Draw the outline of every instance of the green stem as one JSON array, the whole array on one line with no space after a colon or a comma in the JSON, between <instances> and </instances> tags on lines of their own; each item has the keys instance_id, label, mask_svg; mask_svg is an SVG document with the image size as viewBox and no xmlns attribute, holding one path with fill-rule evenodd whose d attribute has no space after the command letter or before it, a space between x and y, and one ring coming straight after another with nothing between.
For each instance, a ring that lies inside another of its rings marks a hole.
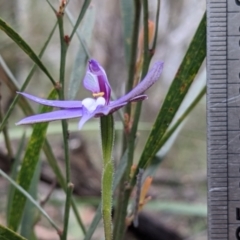
<instances>
[{"instance_id":1,"label":"green stem","mask_svg":"<svg viewBox=\"0 0 240 240\"><path fill-rule=\"evenodd\" d=\"M122 157L120 161L120 163L117 167L113 182L113 192L117 189L117 185L118 186L123 175L127 164L127 152L125 152ZM101 217L101 210L102 202L101 202L98 207L96 211L96 213L94 219L93 219L85 236L84 240L91 240L96 228L97 228L99 221L100 223Z\"/></svg>"},{"instance_id":2,"label":"green stem","mask_svg":"<svg viewBox=\"0 0 240 240\"><path fill-rule=\"evenodd\" d=\"M137 45L138 39L139 27L141 12L141 4L139 0L134 0L135 9L134 26L132 34L131 45L131 53L128 72L128 81L126 87L126 93L130 91L132 89L133 85L135 71L135 67L137 55ZM113 233L113 238L116 239L116 237L119 233L119 223L118 219L121 214L122 210L122 205L123 201L122 201L124 189L125 189L125 184L123 179L120 184L118 195L118 200L114 218L115 220L114 228ZM124 153L127 147L127 135L126 137L124 133L123 140L122 149L122 153ZM130 116L131 112L131 106L129 103L126 107L125 111L128 116Z\"/></svg>"},{"instance_id":3,"label":"green stem","mask_svg":"<svg viewBox=\"0 0 240 240\"><path fill-rule=\"evenodd\" d=\"M52 151L52 149L48 141L45 141L44 146L43 144L43 149L48 161L48 163L53 170L53 171L57 178L57 180L61 187L66 193L67 191L67 186L65 180L61 171L57 163L57 161ZM82 230L85 236L86 233L86 230L80 217L75 201L72 198L71 201L72 208L78 223Z\"/></svg>"},{"instance_id":4,"label":"green stem","mask_svg":"<svg viewBox=\"0 0 240 240\"><path fill-rule=\"evenodd\" d=\"M64 34L63 17L64 16L58 16L59 31L60 37L61 52L60 63L60 82L61 86L60 89L61 95L64 99L64 89L65 71L66 58L66 54L68 47L68 42L66 42Z\"/></svg>"},{"instance_id":5,"label":"green stem","mask_svg":"<svg viewBox=\"0 0 240 240\"><path fill-rule=\"evenodd\" d=\"M112 114L107 116L103 116L100 120L101 124L101 137L102 141L103 161L102 186L102 210L103 222L104 226L105 240L112 240L113 235L112 232L112 202L113 188L112 190L113 184L113 176L114 168L112 158L112 151L114 139L114 123Z\"/></svg>"},{"instance_id":6,"label":"green stem","mask_svg":"<svg viewBox=\"0 0 240 240\"><path fill-rule=\"evenodd\" d=\"M155 21L155 33L153 43L151 50L151 52L154 52L155 47L156 47L158 32L159 21L160 11L160 0L158 0L157 3L157 9Z\"/></svg>"},{"instance_id":7,"label":"green stem","mask_svg":"<svg viewBox=\"0 0 240 240\"><path fill-rule=\"evenodd\" d=\"M59 16L58 17L59 30L60 38L61 49L60 66L60 81L59 98L64 101L64 91L65 75L66 55L68 47L68 40L65 38L64 33L63 19L63 15ZM68 186L70 186L71 170L69 154L68 137L68 129L67 122L66 120L62 120L62 129L63 133L64 149L65 162L66 174L66 182ZM65 210L64 219L63 240L66 240L67 238L69 212L70 210L69 204L71 200L72 192L70 188L71 187L67 187L66 196Z\"/></svg>"},{"instance_id":8,"label":"green stem","mask_svg":"<svg viewBox=\"0 0 240 240\"><path fill-rule=\"evenodd\" d=\"M66 203L64 215L64 227L62 237L63 240L66 239L67 239L67 233L69 218L70 213L71 199L72 194L74 186L72 183L69 183L67 187L66 198Z\"/></svg>"},{"instance_id":9,"label":"green stem","mask_svg":"<svg viewBox=\"0 0 240 240\"><path fill-rule=\"evenodd\" d=\"M139 34L139 26L141 14L141 4L139 0L135 0L134 2L135 6L135 13L134 26L132 38L131 43L131 54L128 72L128 81L126 87L126 93L130 91L132 89L134 80L135 70L136 61L137 55L137 45ZM126 107L125 111L130 117L131 111L131 106L129 103Z\"/></svg>"}]
</instances>

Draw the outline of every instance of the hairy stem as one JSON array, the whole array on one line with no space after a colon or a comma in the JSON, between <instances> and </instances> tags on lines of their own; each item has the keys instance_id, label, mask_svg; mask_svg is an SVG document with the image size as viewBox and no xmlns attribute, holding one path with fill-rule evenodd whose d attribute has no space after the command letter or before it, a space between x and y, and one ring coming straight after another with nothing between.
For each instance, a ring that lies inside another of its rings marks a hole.
<instances>
[{"instance_id":1,"label":"hairy stem","mask_svg":"<svg viewBox=\"0 0 240 240\"><path fill-rule=\"evenodd\" d=\"M107 240L112 240L112 218L111 213L112 215L112 210L113 180L113 176L114 168L112 158L112 153L114 138L114 123L112 114L107 116L103 116L100 120L101 124L101 137L102 141L103 161L102 184L102 212L104 228L105 238Z\"/></svg>"}]
</instances>

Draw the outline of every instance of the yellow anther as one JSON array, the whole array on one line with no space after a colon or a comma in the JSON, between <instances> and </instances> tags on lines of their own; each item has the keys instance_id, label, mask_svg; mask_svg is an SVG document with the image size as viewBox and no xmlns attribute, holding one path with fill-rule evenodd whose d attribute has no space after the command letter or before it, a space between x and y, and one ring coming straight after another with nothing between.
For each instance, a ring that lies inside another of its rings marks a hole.
<instances>
[{"instance_id":1,"label":"yellow anther","mask_svg":"<svg viewBox=\"0 0 240 240\"><path fill-rule=\"evenodd\" d=\"M94 98L95 97L103 97L104 96L104 92L100 92L98 93L94 93L92 94Z\"/></svg>"}]
</instances>

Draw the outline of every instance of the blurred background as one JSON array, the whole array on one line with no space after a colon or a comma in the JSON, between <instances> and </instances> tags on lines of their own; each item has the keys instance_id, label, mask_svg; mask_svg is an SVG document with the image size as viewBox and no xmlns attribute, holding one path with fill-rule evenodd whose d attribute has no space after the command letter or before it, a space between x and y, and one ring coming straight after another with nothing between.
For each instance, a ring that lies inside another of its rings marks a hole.
<instances>
[{"instance_id":1,"label":"blurred background","mask_svg":"<svg viewBox=\"0 0 240 240\"><path fill-rule=\"evenodd\" d=\"M175 239L200 240L206 239L206 130L205 97L187 119L165 148L164 152L159 153L164 159L153 179L153 184L149 193L153 199L144 207L143 215L149 223L179 236ZM162 59L165 63L163 73L160 80L147 93L149 97L143 104L138 134L138 140L135 161L137 162L156 117L173 78L181 62L193 35L205 11L205 0L161 0L161 7L157 45L155 53L151 63ZM121 5L121 1L103 0L92 0L91 5L78 30L83 37L92 57L98 60L105 69L114 93L118 97L124 93L127 76L127 69L125 59ZM86 225L90 224L100 197L101 156L98 118L88 122L81 131L77 131L77 121L69 121L72 170L72 180L75 186L75 196L77 200L79 211ZM0 0L0 17L13 27L32 48L38 54L56 22L56 17L46 1L28 0ZM46 163L44 153L41 157L42 164L41 179L38 191L39 199L43 200L52 191L50 199L44 206L45 210L61 225L64 207L65 195L57 186L53 173ZM6 64L20 86L26 78L33 64L31 60L4 32L0 32L0 54L2 59ZM21 137L25 131L28 137L31 133L30 127L15 126L15 122L24 117L23 112L16 106L8 122L8 129L13 149L12 157L8 155L1 132L0 139L0 168L9 173L12 161ZM41 59L57 82L59 75L60 51L59 32L57 28L42 58ZM81 57L82 46L76 34L68 48L66 71L66 97L69 93L68 84L76 70L77 58ZM47 97L52 86L41 70L37 69L26 91L40 97ZM63 170L64 169L61 128L60 122L54 122L49 125L48 132L48 138ZM1 95L1 110L4 115L15 95L9 86L9 80L5 73L1 63L0 69ZM65 16L65 34L71 34L72 26L70 19L75 22L83 4L83 0L70 0L67 8L69 12ZM44 219L39 219L34 229L39 240L53 240L58 239L57 234ZM184 110L205 83L205 66L203 66L196 79L180 111ZM0 224L6 224L5 206L7 201L8 183L0 177ZM117 163L120 158L121 148L122 126L116 113L116 138L114 159ZM70 239L82 239L82 234L73 216L70 220ZM154 22L156 11L156 1L152 0L149 3L149 18ZM125 239L140 239L135 231L130 229ZM77 99L81 99L90 95L82 87L77 95ZM101 224L93 239L103 239ZM59 5L58 1L50 1L57 10ZM38 105L31 103L37 110ZM79 81L81 81L81 72L79 72Z\"/></svg>"}]
</instances>

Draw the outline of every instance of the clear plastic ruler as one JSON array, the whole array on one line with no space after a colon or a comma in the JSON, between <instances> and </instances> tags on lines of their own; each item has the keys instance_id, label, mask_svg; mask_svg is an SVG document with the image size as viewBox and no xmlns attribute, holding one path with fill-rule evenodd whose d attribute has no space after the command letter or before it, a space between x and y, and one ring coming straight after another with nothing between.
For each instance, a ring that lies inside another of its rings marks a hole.
<instances>
[{"instance_id":1,"label":"clear plastic ruler","mask_svg":"<svg viewBox=\"0 0 240 240\"><path fill-rule=\"evenodd\" d=\"M208 237L209 240L240 240L240 0L207 0L207 99L208 144Z\"/></svg>"}]
</instances>

